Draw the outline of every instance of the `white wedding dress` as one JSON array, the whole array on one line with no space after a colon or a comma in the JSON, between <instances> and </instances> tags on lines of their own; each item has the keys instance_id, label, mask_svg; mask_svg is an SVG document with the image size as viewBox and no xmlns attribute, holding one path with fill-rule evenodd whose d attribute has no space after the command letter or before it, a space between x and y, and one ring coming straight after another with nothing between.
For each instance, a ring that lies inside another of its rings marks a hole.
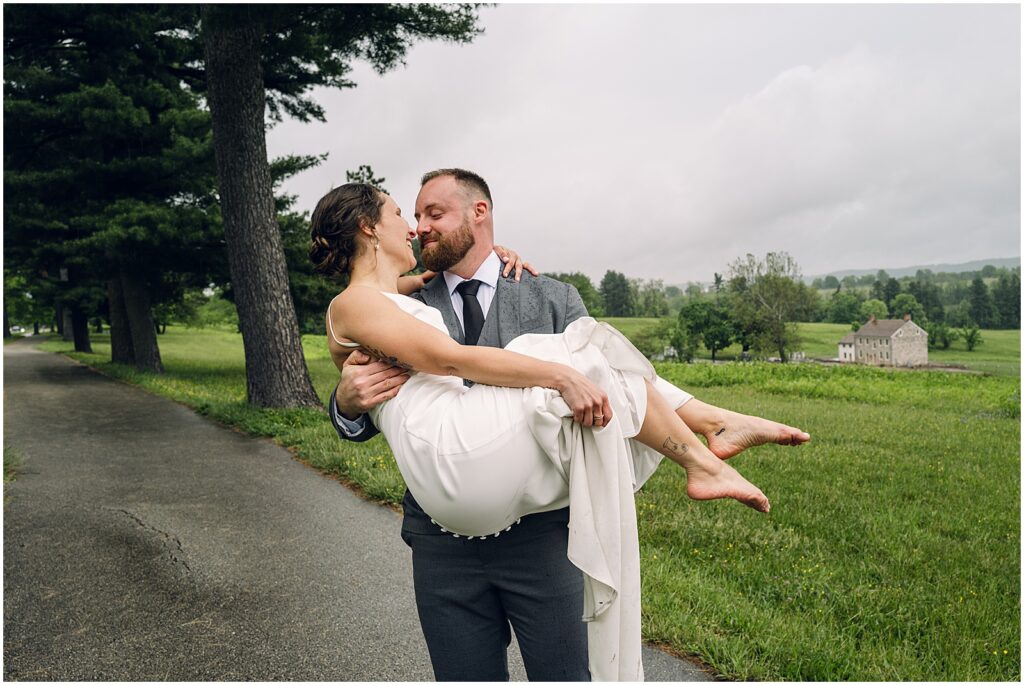
<instances>
[{"instance_id":1,"label":"white wedding dress","mask_svg":"<svg viewBox=\"0 0 1024 685\"><path fill-rule=\"evenodd\" d=\"M477 384L467 388L461 378L413 373L396 397L371 410L371 419L387 439L408 488L424 510L440 525L454 534L472 537L500 534L524 515L570 506L568 559L584 572L585 608L583 619L588 623L590 666L594 680L642 680L640 621L639 554L633 492L650 477L663 456L630 438L638 433L646 410L646 379L676 408L691 396L657 377L651 364L623 335L610 326L585 316L569 325L561 335L526 334L514 339L505 349L574 367L608 393L614 416L610 424L600 429L582 428L574 419L558 391L542 388L515 389ZM448 334L440 312L412 298L384 293L404 311Z\"/></svg>"}]
</instances>

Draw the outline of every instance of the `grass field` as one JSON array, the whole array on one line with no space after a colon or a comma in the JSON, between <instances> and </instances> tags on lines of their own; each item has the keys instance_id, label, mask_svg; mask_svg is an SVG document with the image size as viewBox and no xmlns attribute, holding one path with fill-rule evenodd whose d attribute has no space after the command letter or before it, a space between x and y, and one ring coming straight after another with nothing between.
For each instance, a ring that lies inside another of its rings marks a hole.
<instances>
[{"instance_id":1,"label":"grass field","mask_svg":"<svg viewBox=\"0 0 1024 685\"><path fill-rule=\"evenodd\" d=\"M799 425L814 435L811 443L799 448L761 447L735 459L735 465L773 500L772 514L763 517L731 501L693 503L684 496L685 475L670 465L662 467L638 496L644 591L644 635L681 653L698 656L727 678L774 680L1020 680L1020 376L927 372L894 372L863 367L756 363L720 364L657 364L660 374L713 403ZM314 411L256 411L245 406L241 338L235 333L171 328L159 339L167 373L158 378L111 365L105 336L94 337L95 355L73 355L107 372L187 403L213 417L259 435L271 435L313 465L355 483L372 497L396 503L404 488L385 444L379 437L362 445L340 444L324 415ZM306 354L318 393L325 399L337 377L321 338L305 338ZM992 338L993 363L1009 369L1008 349L1020 350ZM68 343L50 342L46 349L68 351Z\"/></svg>"}]
</instances>

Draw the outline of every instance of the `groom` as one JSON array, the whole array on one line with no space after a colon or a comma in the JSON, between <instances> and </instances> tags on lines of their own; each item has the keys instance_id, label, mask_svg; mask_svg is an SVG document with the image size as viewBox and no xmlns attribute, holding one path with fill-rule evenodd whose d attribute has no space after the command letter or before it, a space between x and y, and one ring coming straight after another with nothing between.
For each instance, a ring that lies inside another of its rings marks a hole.
<instances>
[{"instance_id":1,"label":"groom","mask_svg":"<svg viewBox=\"0 0 1024 685\"><path fill-rule=\"evenodd\" d=\"M567 559L569 509L533 514L492 538L470 540L454 536L435 525L407 490L403 502L402 537L412 550L414 584L418 613L437 681L508 681L506 650L514 627L529 679L546 681L589 681L587 630L583 621L583 582L581 572ZM422 260L427 269L441 273L414 296L440 310L452 337L461 343L503 347L522 333L560 333L571 322L588 313L572 285L524 273L521 281L501 276L502 263L493 250L492 198L486 182L478 174L460 169L441 169L424 175L415 208ZM376 362L360 366L353 352L330 404L331 418L341 437L361 442L378 433L365 415L366 410L395 394L407 376L399 369Z\"/></svg>"},{"instance_id":2,"label":"groom","mask_svg":"<svg viewBox=\"0 0 1024 685\"><path fill-rule=\"evenodd\" d=\"M586 626L583 622L583 582L581 572L567 560L569 508L530 515L499 535L483 539L457 538L436 525L406 490L402 538L412 549L414 585L420 621L437 681L508 681L506 650L514 627L529 679L547 681L589 681ZM442 273L413 296L440 310L452 337L461 343L503 347L523 333L561 333L569 323L588 313L577 291L569 284L524 273L521 280L501 276L502 263L494 252L493 205L488 185L478 174L460 169L441 169L424 174L415 207L422 261L428 269ZM330 403L331 419L342 439L365 441L378 433L364 412L395 395L408 377L402 369L374 361L357 351L350 354ZM706 437L710 450L726 459L749 447L767 442L797 445L809 439L807 434L784 425L724 410L691 398L677 409L687 426Z\"/></svg>"}]
</instances>

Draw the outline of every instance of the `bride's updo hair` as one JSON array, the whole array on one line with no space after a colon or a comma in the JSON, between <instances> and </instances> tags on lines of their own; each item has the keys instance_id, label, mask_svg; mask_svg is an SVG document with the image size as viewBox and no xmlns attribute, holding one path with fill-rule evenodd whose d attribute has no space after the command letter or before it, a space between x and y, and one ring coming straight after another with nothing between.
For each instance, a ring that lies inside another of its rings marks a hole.
<instances>
[{"instance_id":1,"label":"bride's updo hair","mask_svg":"<svg viewBox=\"0 0 1024 685\"><path fill-rule=\"evenodd\" d=\"M351 269L353 259L358 255L360 247L357 237L362 225L375 226L380 220L384 196L378 189L366 183L347 183L332 190L320 199L311 217L311 242L309 255L316 271L327 277L340 279L346 277Z\"/></svg>"}]
</instances>

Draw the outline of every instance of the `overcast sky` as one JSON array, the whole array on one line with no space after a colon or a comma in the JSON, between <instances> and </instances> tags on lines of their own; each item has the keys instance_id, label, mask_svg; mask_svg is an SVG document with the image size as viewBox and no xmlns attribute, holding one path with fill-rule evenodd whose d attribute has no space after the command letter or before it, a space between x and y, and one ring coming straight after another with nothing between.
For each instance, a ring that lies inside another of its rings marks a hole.
<instances>
[{"instance_id":1,"label":"overcast sky","mask_svg":"<svg viewBox=\"0 0 1024 685\"><path fill-rule=\"evenodd\" d=\"M1020 256L1020 6L899 6L501 5L480 11L484 34L467 46L423 42L409 50L407 66L380 77L361 63L352 72L358 88L314 92L327 113L327 124L286 121L268 132L269 155L329 153L327 162L288 181L284 190L299 196L299 209L310 212L319 198L360 164L370 164L409 217L423 171L446 166L468 167L486 178L494 195L496 240L519 250L544 271L583 271L597 282L607 269L673 284L708 280L746 252L788 251L809 276L842 269L891 267Z\"/></svg>"}]
</instances>

